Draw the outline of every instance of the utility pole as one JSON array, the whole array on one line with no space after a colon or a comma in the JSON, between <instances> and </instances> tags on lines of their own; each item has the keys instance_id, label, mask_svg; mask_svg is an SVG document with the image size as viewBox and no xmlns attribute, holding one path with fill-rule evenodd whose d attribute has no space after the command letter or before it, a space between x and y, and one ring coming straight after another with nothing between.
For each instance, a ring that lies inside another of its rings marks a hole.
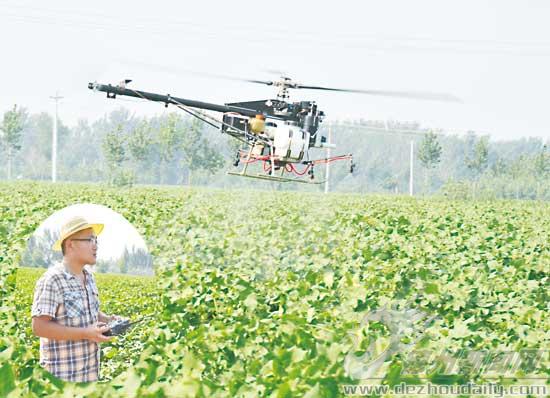
<instances>
[{"instance_id":1,"label":"utility pole","mask_svg":"<svg viewBox=\"0 0 550 398\"><path fill-rule=\"evenodd\" d=\"M325 179L325 186L324 190L325 194L329 192L329 184L330 168L330 164L327 160L326 166ZM332 144L332 124L330 121L328 124L328 144ZM330 158L331 156L331 149L330 145L327 148L327 156L325 157Z\"/></svg>"},{"instance_id":2,"label":"utility pole","mask_svg":"<svg viewBox=\"0 0 550 398\"><path fill-rule=\"evenodd\" d=\"M58 115L58 101L64 97L59 96L57 90L55 96L51 96L49 97L55 101L55 112L53 129L52 136L52 182L56 183L57 168L56 170L57 156L57 139L58 133L57 129Z\"/></svg>"},{"instance_id":3,"label":"utility pole","mask_svg":"<svg viewBox=\"0 0 550 398\"><path fill-rule=\"evenodd\" d=\"M412 139L410 142L410 165L409 184L409 192L410 196L413 196L413 180L414 154L414 142Z\"/></svg>"}]
</instances>

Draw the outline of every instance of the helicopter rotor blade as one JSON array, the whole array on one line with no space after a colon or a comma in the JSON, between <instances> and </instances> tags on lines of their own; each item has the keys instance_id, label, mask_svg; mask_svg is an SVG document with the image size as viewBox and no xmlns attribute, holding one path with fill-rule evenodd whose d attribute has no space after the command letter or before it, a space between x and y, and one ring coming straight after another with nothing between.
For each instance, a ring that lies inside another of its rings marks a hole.
<instances>
[{"instance_id":1,"label":"helicopter rotor blade","mask_svg":"<svg viewBox=\"0 0 550 398\"><path fill-rule=\"evenodd\" d=\"M200 71L189 69L170 66L160 65L153 64L145 62L132 62L139 66L158 71L159 70L163 70L168 73L176 75L181 74L187 74L209 78L221 79L226 80L247 82L261 84L269 85L273 85L275 83L272 81L267 81L251 79L247 79L228 75Z\"/></svg>"},{"instance_id":2,"label":"helicopter rotor blade","mask_svg":"<svg viewBox=\"0 0 550 398\"><path fill-rule=\"evenodd\" d=\"M200 72L188 70L182 70L182 72L204 77L220 79L226 80L246 82L252 83L269 85L273 85L275 83L272 81L265 81L261 80L249 79L242 78L231 76L221 74L217 74L206 72Z\"/></svg>"},{"instance_id":3,"label":"helicopter rotor blade","mask_svg":"<svg viewBox=\"0 0 550 398\"><path fill-rule=\"evenodd\" d=\"M462 103L462 100L452 94L440 93L411 91L399 91L377 90L368 90L348 89L330 88L326 87L297 84L294 88L305 89L320 90L342 92L357 93L371 95L406 98L426 100L431 100L449 102L457 102Z\"/></svg>"},{"instance_id":4,"label":"helicopter rotor blade","mask_svg":"<svg viewBox=\"0 0 550 398\"><path fill-rule=\"evenodd\" d=\"M274 84L274 82L272 81L263 81L259 80L245 79L241 79L242 81L247 82L261 84L269 85L270 86Z\"/></svg>"},{"instance_id":5,"label":"helicopter rotor blade","mask_svg":"<svg viewBox=\"0 0 550 398\"><path fill-rule=\"evenodd\" d=\"M339 92L346 92L380 96L405 98L427 100L462 103L463 101L457 97L450 94L415 91L403 91L371 90L343 89L299 84L295 83L288 77L284 71L276 70L265 70L266 73L279 74L282 80L270 81L242 78L228 75L199 71L176 67L157 65L145 62L133 62L148 69L163 70L169 73L174 74L184 73L203 77L260 84L271 86L280 86L287 87L291 89L306 89Z\"/></svg>"}]
</instances>

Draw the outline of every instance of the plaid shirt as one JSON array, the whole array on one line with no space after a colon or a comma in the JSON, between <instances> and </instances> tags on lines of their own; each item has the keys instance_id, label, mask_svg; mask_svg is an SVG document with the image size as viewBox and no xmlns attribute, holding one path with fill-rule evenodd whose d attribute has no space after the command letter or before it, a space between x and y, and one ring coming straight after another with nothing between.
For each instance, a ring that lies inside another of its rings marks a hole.
<instances>
[{"instance_id":1,"label":"plaid shirt","mask_svg":"<svg viewBox=\"0 0 550 398\"><path fill-rule=\"evenodd\" d=\"M84 287L79 279L67 271L61 262L47 270L37 282L34 294L31 317L46 315L53 317L52 321L63 326L84 328L94 324L98 322L99 306L99 299L98 290L91 272L84 268L83 272L86 277L86 287ZM100 350L98 343L87 340L70 341L66 340L54 340L40 337L40 365L57 377L65 381L80 382L96 381L99 377Z\"/></svg>"}]
</instances>

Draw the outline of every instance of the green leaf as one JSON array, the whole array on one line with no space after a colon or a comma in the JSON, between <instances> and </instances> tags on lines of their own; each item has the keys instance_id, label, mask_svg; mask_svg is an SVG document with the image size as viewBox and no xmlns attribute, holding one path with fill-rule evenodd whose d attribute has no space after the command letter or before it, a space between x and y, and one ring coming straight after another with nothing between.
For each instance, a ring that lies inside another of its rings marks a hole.
<instances>
[{"instance_id":1,"label":"green leaf","mask_svg":"<svg viewBox=\"0 0 550 398\"><path fill-rule=\"evenodd\" d=\"M15 379L13 371L11 365L8 363L4 363L0 368L0 396L3 397L7 396L9 392L15 389Z\"/></svg>"},{"instance_id":2,"label":"green leaf","mask_svg":"<svg viewBox=\"0 0 550 398\"><path fill-rule=\"evenodd\" d=\"M437 284L433 283L427 283L425 286L425 293L430 294L439 294L439 287Z\"/></svg>"}]
</instances>

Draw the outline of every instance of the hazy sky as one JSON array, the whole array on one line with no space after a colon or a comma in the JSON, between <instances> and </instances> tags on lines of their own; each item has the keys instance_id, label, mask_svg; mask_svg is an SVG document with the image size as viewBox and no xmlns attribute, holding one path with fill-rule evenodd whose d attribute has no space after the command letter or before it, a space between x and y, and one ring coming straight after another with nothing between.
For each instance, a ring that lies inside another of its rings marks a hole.
<instances>
[{"instance_id":1,"label":"hazy sky","mask_svg":"<svg viewBox=\"0 0 550 398\"><path fill-rule=\"evenodd\" d=\"M533 136L550 137L547 113L550 88L550 1L337 1L327 2L289 1L265 2L249 1L149 2L141 5L134 1L92 2L58 1L40 2L0 0L1 86L0 111L4 112L15 103L25 106L32 112L44 111L53 112L53 101L49 99L58 89L63 98L58 115L71 126L82 116L93 120L122 105L138 116L166 112L160 104L130 99L107 100L104 93L94 93L87 89L87 82L116 83L125 78L133 78L132 88L218 103L273 98L274 88L247 83L200 77L185 71L196 71L267 80L277 78L269 70L282 70L301 83L346 88L448 92L461 98L464 104L444 103L303 90L293 91L291 100L315 100L330 118L349 118L417 120L427 127L440 127L455 131L475 130L499 139Z\"/></svg>"}]
</instances>

